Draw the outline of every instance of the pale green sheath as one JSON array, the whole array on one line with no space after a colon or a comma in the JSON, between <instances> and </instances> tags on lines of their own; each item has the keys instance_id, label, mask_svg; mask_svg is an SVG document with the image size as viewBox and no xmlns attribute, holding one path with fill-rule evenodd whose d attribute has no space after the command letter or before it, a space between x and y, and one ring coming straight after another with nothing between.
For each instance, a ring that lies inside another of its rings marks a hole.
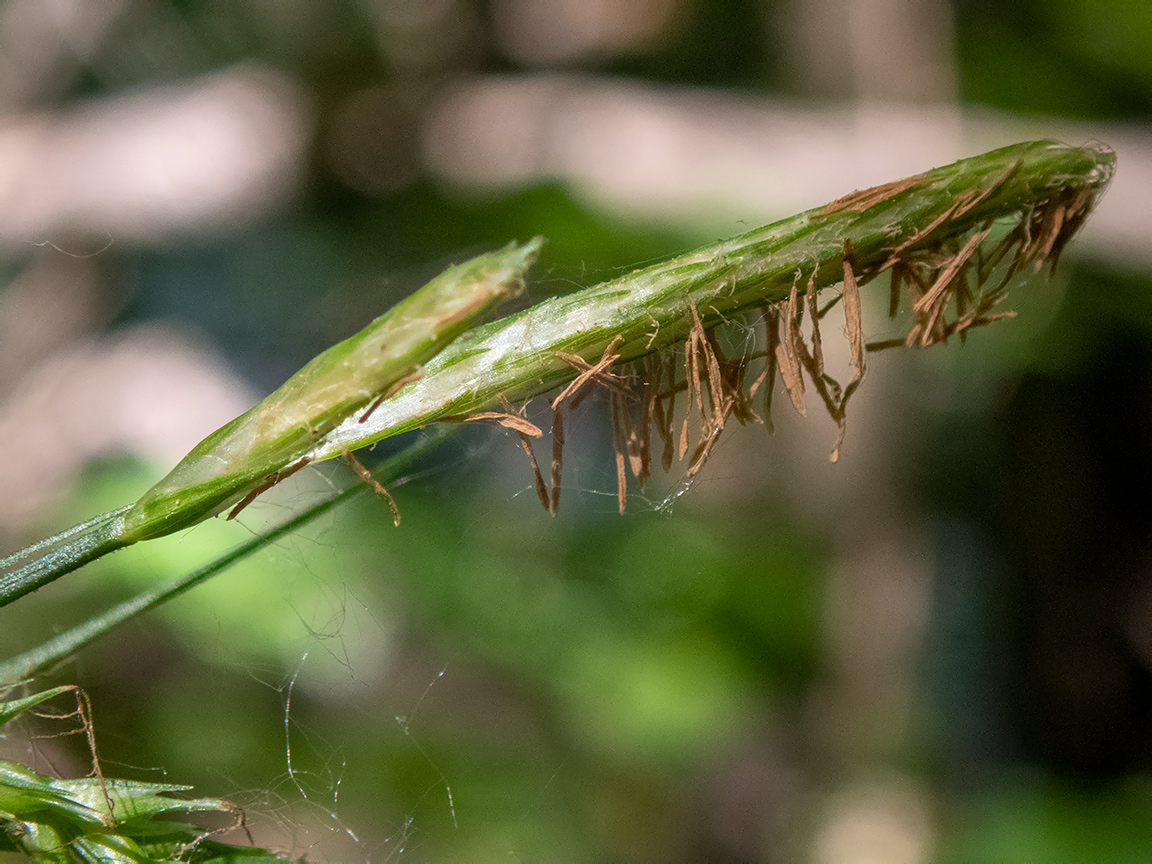
<instances>
[{"instance_id":1,"label":"pale green sheath","mask_svg":"<svg viewBox=\"0 0 1152 864\"><path fill-rule=\"evenodd\" d=\"M488 309L521 290L523 273L534 260L543 241L537 238L524 245L513 244L453 267L373 321L360 332L318 355L269 397L202 440L165 478L150 489L125 516L120 538L129 543L170 533L218 513L298 467L334 427L361 409L373 410L374 405L422 374L422 365L477 322Z\"/></svg>"}]
</instances>

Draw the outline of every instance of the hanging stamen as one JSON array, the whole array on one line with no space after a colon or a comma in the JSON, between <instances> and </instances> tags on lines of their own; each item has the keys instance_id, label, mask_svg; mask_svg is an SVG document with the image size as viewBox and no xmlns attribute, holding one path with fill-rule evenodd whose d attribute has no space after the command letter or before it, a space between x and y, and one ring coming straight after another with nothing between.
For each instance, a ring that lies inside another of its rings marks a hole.
<instances>
[{"instance_id":1,"label":"hanging stamen","mask_svg":"<svg viewBox=\"0 0 1152 864\"><path fill-rule=\"evenodd\" d=\"M625 440L629 466L633 476L642 482L645 476L644 461L641 449L641 437L637 428L633 421L631 408L627 397L621 395L620 399L622 416L624 423Z\"/></svg>"},{"instance_id":2,"label":"hanging stamen","mask_svg":"<svg viewBox=\"0 0 1152 864\"><path fill-rule=\"evenodd\" d=\"M699 392L699 375L697 362L695 341L690 334L685 343L685 358L684 362L687 391L685 414L679 440L678 460L683 460L688 448L688 440L689 420L691 412L694 391L697 405L702 408Z\"/></svg>"},{"instance_id":3,"label":"hanging stamen","mask_svg":"<svg viewBox=\"0 0 1152 864\"><path fill-rule=\"evenodd\" d=\"M550 499L549 492L533 450L530 439L526 434L518 432L518 439L530 462L534 474L535 488L538 499L543 507L550 515L555 515Z\"/></svg>"},{"instance_id":4,"label":"hanging stamen","mask_svg":"<svg viewBox=\"0 0 1152 864\"><path fill-rule=\"evenodd\" d=\"M615 379L606 373L609 367L619 359L621 355L613 352L623 340L622 335L617 335L606 345L600 360L592 365L578 355L562 352L556 352L556 356L579 371L577 377L570 382L552 402L553 410L566 399L575 395L572 408L582 399L582 394L576 395L587 382L595 380L611 389L615 384Z\"/></svg>"},{"instance_id":5,"label":"hanging stamen","mask_svg":"<svg viewBox=\"0 0 1152 864\"><path fill-rule=\"evenodd\" d=\"M722 428L713 428L706 431L694 452L686 473L688 479L693 478L703 466L710 455L715 444L719 439Z\"/></svg>"},{"instance_id":6,"label":"hanging stamen","mask_svg":"<svg viewBox=\"0 0 1152 864\"><path fill-rule=\"evenodd\" d=\"M558 509L560 498L564 440L563 413L563 408L555 408L553 414L553 420L551 432L552 440L551 491L548 510L551 516L555 516Z\"/></svg>"},{"instance_id":7,"label":"hanging stamen","mask_svg":"<svg viewBox=\"0 0 1152 864\"><path fill-rule=\"evenodd\" d=\"M625 453L626 449L623 414L627 411L627 407L621 394L614 391L610 395L610 402L617 477L618 497L618 506L620 514L625 513L627 483L625 467Z\"/></svg>"},{"instance_id":8,"label":"hanging stamen","mask_svg":"<svg viewBox=\"0 0 1152 864\"><path fill-rule=\"evenodd\" d=\"M778 352L780 341L778 304L763 307L763 320L765 329L766 359L765 368L754 384L749 396L754 396L757 388L765 384L764 411L764 419L769 433L775 432L772 417L772 402L777 371L779 364Z\"/></svg>"},{"instance_id":9,"label":"hanging stamen","mask_svg":"<svg viewBox=\"0 0 1152 864\"><path fill-rule=\"evenodd\" d=\"M988 236L990 228L973 234L959 251L948 262L941 270L934 283L924 295L914 305L914 310L918 313L922 313L931 306L938 303L940 299L950 288L954 278L971 256L976 247Z\"/></svg>"},{"instance_id":10,"label":"hanging stamen","mask_svg":"<svg viewBox=\"0 0 1152 864\"><path fill-rule=\"evenodd\" d=\"M843 291L845 323L854 375L853 380L845 390L854 389L864 377L866 361L863 332L862 301L859 287L852 268L850 243L846 238L845 242Z\"/></svg>"},{"instance_id":11,"label":"hanging stamen","mask_svg":"<svg viewBox=\"0 0 1152 864\"><path fill-rule=\"evenodd\" d=\"M249 505L261 494L299 471L312 461L307 457L303 457L296 462L272 474L258 486L254 488L231 509L225 521L232 520Z\"/></svg>"},{"instance_id":12,"label":"hanging stamen","mask_svg":"<svg viewBox=\"0 0 1152 864\"><path fill-rule=\"evenodd\" d=\"M784 332L776 347L776 352L783 382L797 412L803 416L805 412L804 399L804 387L800 361L796 348L801 342L797 320L797 287L794 281L783 315L784 323Z\"/></svg>"},{"instance_id":13,"label":"hanging stamen","mask_svg":"<svg viewBox=\"0 0 1152 864\"><path fill-rule=\"evenodd\" d=\"M811 358L813 368L809 370L813 380L825 377L821 335L819 325L819 316L817 310L817 290L815 284L815 270L814 270L806 287L805 302L808 308L812 332L811 338L812 346Z\"/></svg>"},{"instance_id":14,"label":"hanging stamen","mask_svg":"<svg viewBox=\"0 0 1152 864\"><path fill-rule=\"evenodd\" d=\"M840 447L843 441L846 430L846 407L849 399L862 382L866 369L866 351L863 336L862 303L858 284L851 263L851 248L849 239L845 239L843 264L844 272L843 287L845 327L849 343L850 357L853 370L853 379L845 386L841 396L836 417L838 430L830 457L831 462L838 461Z\"/></svg>"},{"instance_id":15,"label":"hanging stamen","mask_svg":"<svg viewBox=\"0 0 1152 864\"><path fill-rule=\"evenodd\" d=\"M710 394L712 398L714 415L718 416L722 413L721 400L721 385L719 364L708 339L694 302L690 306L693 319L691 338L695 340L704 359L707 372Z\"/></svg>"},{"instance_id":16,"label":"hanging stamen","mask_svg":"<svg viewBox=\"0 0 1152 864\"><path fill-rule=\"evenodd\" d=\"M395 528L400 526L400 513L396 502L384 485L380 483L364 465L356 458L352 452L345 450L342 455L344 459L361 479L371 487L375 492L386 500L391 511Z\"/></svg>"}]
</instances>

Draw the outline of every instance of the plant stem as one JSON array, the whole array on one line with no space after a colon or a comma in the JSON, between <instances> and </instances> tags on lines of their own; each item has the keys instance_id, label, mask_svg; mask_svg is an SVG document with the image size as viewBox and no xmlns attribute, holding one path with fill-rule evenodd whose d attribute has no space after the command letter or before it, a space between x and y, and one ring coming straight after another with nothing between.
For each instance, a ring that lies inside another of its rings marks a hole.
<instances>
[{"instance_id":1,"label":"plant stem","mask_svg":"<svg viewBox=\"0 0 1152 864\"><path fill-rule=\"evenodd\" d=\"M34 590L107 554L131 544L120 536L124 515L132 508L124 507L100 516L30 546L0 561L0 606L5 605Z\"/></svg>"},{"instance_id":2,"label":"plant stem","mask_svg":"<svg viewBox=\"0 0 1152 864\"><path fill-rule=\"evenodd\" d=\"M156 590L142 593L0 665L0 688L30 679L51 669L117 626L185 593L283 537L296 531L338 505L367 490L365 485L357 484L316 504L272 529L238 546L208 565L192 572ZM438 447L457 431L459 427L440 425L379 465L374 472L382 483L391 483L401 477L419 460Z\"/></svg>"}]
</instances>

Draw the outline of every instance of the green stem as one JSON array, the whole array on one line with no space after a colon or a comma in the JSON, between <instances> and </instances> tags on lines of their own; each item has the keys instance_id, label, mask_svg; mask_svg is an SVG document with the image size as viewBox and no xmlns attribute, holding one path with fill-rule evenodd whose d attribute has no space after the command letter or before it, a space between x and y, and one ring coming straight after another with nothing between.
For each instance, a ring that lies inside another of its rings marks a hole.
<instances>
[{"instance_id":1,"label":"green stem","mask_svg":"<svg viewBox=\"0 0 1152 864\"><path fill-rule=\"evenodd\" d=\"M120 537L124 516L130 509L130 505L102 515L30 546L0 561L0 606L5 605L34 590L107 554L131 544Z\"/></svg>"},{"instance_id":2,"label":"green stem","mask_svg":"<svg viewBox=\"0 0 1152 864\"><path fill-rule=\"evenodd\" d=\"M240 545L206 566L190 573L156 590L142 593L0 665L0 688L30 679L51 669L117 626L181 595L283 537L294 532L335 507L368 489L362 484L358 484L312 506L278 526ZM379 465L375 473L382 483L390 483L402 476L418 461L436 448L455 433L459 427L441 425Z\"/></svg>"},{"instance_id":3,"label":"green stem","mask_svg":"<svg viewBox=\"0 0 1152 864\"><path fill-rule=\"evenodd\" d=\"M283 536L297 529L364 489L358 486L348 489L312 507L273 529L235 548L211 564L192 572L160 589L142 593L0 665L0 685L7 685L30 679L50 669L74 653L120 624L182 594L240 561Z\"/></svg>"}]
</instances>

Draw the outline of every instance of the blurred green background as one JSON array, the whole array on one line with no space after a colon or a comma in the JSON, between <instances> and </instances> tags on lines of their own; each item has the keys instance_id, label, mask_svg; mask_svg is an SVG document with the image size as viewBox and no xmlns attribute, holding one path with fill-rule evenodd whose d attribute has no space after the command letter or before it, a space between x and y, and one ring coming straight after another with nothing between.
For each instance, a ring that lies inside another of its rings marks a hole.
<instances>
[{"instance_id":1,"label":"blurred green background","mask_svg":"<svg viewBox=\"0 0 1152 864\"><path fill-rule=\"evenodd\" d=\"M508 433L469 428L394 488L404 523L394 530L385 503L367 495L86 651L54 676L90 693L105 774L184 783L243 804L257 841L317 861L1120 862L1152 860L1152 195L1152 6L1143 0L868 0L101 0L6 0L0 9L0 533L8 550L136 498L200 438L453 260L540 233L550 240L529 284L532 298L573 289L867 186L1028 137L1105 141L1120 154L1113 189L1054 277L1013 293L1020 318L928 352L878 354L854 403L840 464L828 464L833 424L777 403L775 436L753 427L732 431L690 490L674 472L631 494L627 516L618 516L606 403L593 399L569 422L563 506L552 520L537 505L525 456ZM295 476L242 514L119 553L0 611L0 650L11 656L112 603L184 573L354 478L331 463ZM87 771L83 739L46 738L56 727L35 724L4 742L6 756L69 773ZM882 332L884 297L875 297L870 320Z\"/></svg>"}]
</instances>

